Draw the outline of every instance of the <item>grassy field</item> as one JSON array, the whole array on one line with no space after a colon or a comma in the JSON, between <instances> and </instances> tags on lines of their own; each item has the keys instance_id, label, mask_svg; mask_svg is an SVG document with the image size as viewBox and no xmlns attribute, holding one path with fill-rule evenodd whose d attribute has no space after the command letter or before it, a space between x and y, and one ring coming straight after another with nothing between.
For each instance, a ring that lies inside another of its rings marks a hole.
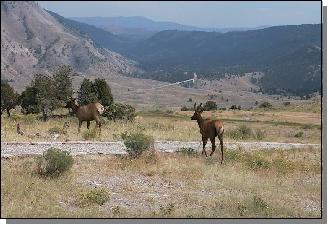
<instances>
[{"instance_id":1,"label":"grassy field","mask_svg":"<svg viewBox=\"0 0 329 225\"><path fill-rule=\"evenodd\" d=\"M170 154L154 152L147 152L138 159L131 159L121 156L106 156L92 155L75 157L72 169L58 178L42 178L36 172L35 158L15 158L1 161L1 218L20 217L72 217L76 218L89 217L107 218L118 217L138 217L229 218L247 218L251 217L282 218L317 218L321 216L321 202L320 187L321 179L320 150L309 149L305 150L296 149L291 151L281 150L259 151L245 152L238 150L226 152L226 162L222 166L219 162L219 155L216 151L214 156L206 158L200 155L192 156L180 153Z\"/></svg>"},{"instance_id":2,"label":"grassy field","mask_svg":"<svg viewBox=\"0 0 329 225\"><path fill-rule=\"evenodd\" d=\"M1 141L69 141L89 139L99 141L107 141L120 140L120 134L127 131L142 131L153 136L155 140L199 141L200 141L200 135L198 126L196 122L189 120L193 113L192 111L186 112L166 110L146 110L138 112L138 116L134 122L110 121L103 118L102 132L100 136L95 136L86 130L86 123L84 123L80 133L78 133L78 122L75 117L53 118L45 122L36 119L37 115L30 115L24 116L14 112L12 118L2 115L1 120ZM287 142L310 143L320 143L321 127L321 116L319 112L315 112L308 110L301 112L290 107L283 109L242 111L222 111L204 112L203 117L218 118L224 120L225 132L224 137L226 141L266 141ZM19 123L25 135L16 135L16 123ZM64 132L62 129L65 122L69 122L70 126ZM61 133L56 139L53 133ZM95 127L95 122L92 122L91 127Z\"/></svg>"},{"instance_id":3,"label":"grassy field","mask_svg":"<svg viewBox=\"0 0 329 225\"><path fill-rule=\"evenodd\" d=\"M215 152L214 156L206 158L201 155L185 155L181 153L170 153L148 152L137 159L130 159L123 156L97 155L75 156L72 170L57 178L42 178L36 172L36 162L34 157L22 158L1 159L1 214L2 218L17 217L95 217L99 218L120 217L135 217L232 218L266 217L271 218L317 218L321 216L321 149L304 149L282 150L281 149L248 151L236 150L225 151L225 164L219 164L219 151ZM129 131L141 131L152 136L158 140L201 141L197 122L189 120L193 112L172 111L167 109L139 110L135 122L109 121L104 118L101 136L95 136L94 130L87 131L85 123L80 134L77 130L78 122L75 117L52 118L45 122L38 120L36 115L24 116L14 112L11 118L1 115L1 141L60 141L87 140L104 141L121 140L120 134ZM311 143L319 144L321 140L321 124L320 106L291 106L269 110L233 111L222 111L204 112L203 117L219 118L224 121L225 130L224 141L265 141ZM20 123L24 135L17 135L16 130L16 123ZM69 122L70 126L66 130L62 129L65 122ZM60 133L57 139L53 133Z\"/></svg>"}]
</instances>

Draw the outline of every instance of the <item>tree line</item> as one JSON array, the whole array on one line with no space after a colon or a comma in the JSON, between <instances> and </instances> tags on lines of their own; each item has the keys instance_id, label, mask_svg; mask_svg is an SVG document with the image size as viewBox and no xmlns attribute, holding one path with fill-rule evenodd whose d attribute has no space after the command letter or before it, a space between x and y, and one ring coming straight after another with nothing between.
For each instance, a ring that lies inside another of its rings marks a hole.
<instances>
[{"instance_id":1,"label":"tree line","mask_svg":"<svg viewBox=\"0 0 329 225\"><path fill-rule=\"evenodd\" d=\"M51 76L43 74L35 74L31 83L20 95L12 88L8 82L1 80L1 115L5 110L10 117L10 110L19 105L21 106L23 114L38 113L42 113L43 120L47 120L54 110L58 108L64 107L67 101L72 98L74 93L72 83L72 76L73 72L71 66L66 65L62 66ZM100 102L105 108L104 115L110 119L121 119L132 120L135 116L135 109L129 105L118 103L114 103L111 89L105 80L98 78L94 80L94 82L84 77L77 94L78 94L77 98L79 105L84 105L95 102Z\"/></svg>"}]
</instances>

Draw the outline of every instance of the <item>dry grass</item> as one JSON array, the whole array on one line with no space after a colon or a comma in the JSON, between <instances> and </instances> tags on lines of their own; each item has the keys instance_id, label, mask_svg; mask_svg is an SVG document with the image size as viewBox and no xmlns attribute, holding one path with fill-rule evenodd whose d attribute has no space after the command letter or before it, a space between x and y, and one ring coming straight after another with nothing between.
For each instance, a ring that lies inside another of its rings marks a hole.
<instances>
[{"instance_id":1,"label":"dry grass","mask_svg":"<svg viewBox=\"0 0 329 225\"><path fill-rule=\"evenodd\" d=\"M204 112L204 117L220 118L224 121L225 129L227 133L244 125L248 126L253 132L262 131L264 134L261 140L266 141L291 142L308 143L320 143L320 125L321 121L319 113L289 112L291 111L276 111L270 112L266 111L217 111L215 112ZM147 134L153 136L155 140L200 141L200 136L199 129L196 122L189 119L193 112L185 112L159 111L155 111L139 112L138 116L134 122L110 121L104 120L101 136L96 135L92 140L101 141L105 141L120 140L120 134L127 131L142 131ZM1 127L1 137L2 141L47 141L84 140L90 136L85 136L86 132L86 123L84 123L80 133L78 133L78 123L76 118L71 117L52 119L46 122L36 120L32 115L9 118L2 114ZM22 129L26 134L22 136L16 134L16 121L19 121ZM70 122L70 127L64 132L61 131L65 122ZM244 140L256 141L259 140L256 135L252 135ZM232 136L226 135L225 140L232 141L236 140ZM57 139L51 131L58 130L60 134ZM295 135L299 132L303 132L302 136ZM91 122L91 127L95 127L95 122Z\"/></svg>"},{"instance_id":2,"label":"dry grass","mask_svg":"<svg viewBox=\"0 0 329 225\"><path fill-rule=\"evenodd\" d=\"M190 156L179 154L169 154L153 152L147 152L138 159L133 160L123 156L82 156L76 157L72 170L57 179L45 179L38 176L34 173L35 162L33 158L1 160L1 217L110 217L180 217L237 218L260 217L280 218L321 217L320 181L321 177L320 160L320 151L311 149L307 150L294 149L289 151L280 150L244 152L240 150L226 152L226 160L224 166L219 163L219 155L216 151L214 156L206 158L200 155ZM101 205L93 203L93 201L81 203L85 196L89 196L95 188L106 194Z\"/></svg>"}]
</instances>

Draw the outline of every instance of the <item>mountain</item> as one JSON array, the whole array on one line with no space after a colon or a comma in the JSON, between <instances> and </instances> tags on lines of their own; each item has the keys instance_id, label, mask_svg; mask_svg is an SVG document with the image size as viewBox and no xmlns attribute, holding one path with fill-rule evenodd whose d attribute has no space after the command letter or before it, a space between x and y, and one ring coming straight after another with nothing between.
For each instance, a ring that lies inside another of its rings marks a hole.
<instances>
[{"instance_id":1,"label":"mountain","mask_svg":"<svg viewBox=\"0 0 329 225\"><path fill-rule=\"evenodd\" d=\"M278 89L286 87L291 92L300 92L301 86L295 86L301 78L303 79L312 73L312 69L307 68L317 69L321 62L319 58L321 51L315 51L310 54L305 54L310 48L306 46L321 46L321 24L316 24L312 25L296 25L278 26L257 30L238 32L218 33L218 32L184 31L170 30L158 32L150 38L141 42L129 51L128 56L140 62L142 68L149 72L141 76L162 80L162 76L171 81L179 80L184 71L191 71L198 72L203 77L213 79L218 79L224 76L225 73L240 73L258 71L266 72L263 82L264 88L270 88L269 82L277 80ZM285 82L285 74L288 72L282 73L285 69L289 71L290 83ZM281 72L278 68L278 64L284 66L292 65L291 68L282 67ZM320 80L320 73L315 73L316 80ZM308 62L312 64L306 64Z\"/></svg>"},{"instance_id":2,"label":"mountain","mask_svg":"<svg viewBox=\"0 0 329 225\"><path fill-rule=\"evenodd\" d=\"M85 36L93 40L98 47L102 47L110 49L117 52L125 52L125 48L126 49L134 43L128 38L125 38L114 34L111 32L97 27L93 25L91 25L73 20L63 17L56 13L46 10L47 12L55 18L63 25L77 32L81 35Z\"/></svg>"},{"instance_id":3,"label":"mountain","mask_svg":"<svg viewBox=\"0 0 329 225\"><path fill-rule=\"evenodd\" d=\"M103 29L109 31L126 38L131 38L131 40L142 40L150 37L159 31L168 30L193 31L219 32L225 33L231 31L241 31L257 29L268 27L269 26L264 26L253 28L205 28L194 26L187 25L183 25L178 23L165 21L155 21L145 17L139 16L135 16L133 17L71 17L70 19L80 22L95 26Z\"/></svg>"},{"instance_id":4,"label":"mountain","mask_svg":"<svg viewBox=\"0 0 329 225\"><path fill-rule=\"evenodd\" d=\"M20 90L28 85L35 73L50 73L59 66L63 64L69 64L80 74L86 76L92 75L99 76L107 76L132 73L138 70L135 66L135 62L127 59L121 55L108 49L96 46L90 38L71 28L62 24L55 18L47 12L39 7L37 3L33 2L5 1L1 1L1 79L13 80L13 86Z\"/></svg>"},{"instance_id":5,"label":"mountain","mask_svg":"<svg viewBox=\"0 0 329 225\"><path fill-rule=\"evenodd\" d=\"M266 76L263 77L261 81L263 87L271 93L285 93L286 91L291 92L298 95L306 95L313 92L321 90L321 47L314 45L310 45L302 47L294 52L278 59L272 63L271 67L266 70Z\"/></svg>"}]
</instances>

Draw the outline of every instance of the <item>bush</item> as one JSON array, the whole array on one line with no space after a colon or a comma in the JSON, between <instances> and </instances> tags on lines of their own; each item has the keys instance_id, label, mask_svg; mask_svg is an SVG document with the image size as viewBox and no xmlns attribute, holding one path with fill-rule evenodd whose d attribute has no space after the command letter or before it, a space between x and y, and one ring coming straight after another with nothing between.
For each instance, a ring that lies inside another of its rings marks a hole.
<instances>
[{"instance_id":1,"label":"bush","mask_svg":"<svg viewBox=\"0 0 329 225\"><path fill-rule=\"evenodd\" d=\"M109 200L109 196L110 194L106 189L102 188L97 188L97 187L91 190L86 193L82 194L80 205L85 206L92 204L102 205L107 201Z\"/></svg>"},{"instance_id":2,"label":"bush","mask_svg":"<svg viewBox=\"0 0 329 225\"><path fill-rule=\"evenodd\" d=\"M254 134L254 138L257 140L263 140L265 136L266 132L262 130L258 129L257 129Z\"/></svg>"},{"instance_id":3,"label":"bush","mask_svg":"<svg viewBox=\"0 0 329 225\"><path fill-rule=\"evenodd\" d=\"M258 106L260 107L258 108L272 108L272 105L268 102L264 102Z\"/></svg>"},{"instance_id":4,"label":"bush","mask_svg":"<svg viewBox=\"0 0 329 225\"><path fill-rule=\"evenodd\" d=\"M228 131L227 134L229 137L235 140L242 140L250 138L252 136L252 132L251 129L244 124L242 124L237 128L233 130Z\"/></svg>"},{"instance_id":5,"label":"bush","mask_svg":"<svg viewBox=\"0 0 329 225\"><path fill-rule=\"evenodd\" d=\"M153 145L154 141L152 137L139 132L130 134L125 133L121 134L121 136L124 141L124 145L126 146L128 155L132 157L132 158L136 158L140 156L144 151L150 149Z\"/></svg>"},{"instance_id":6,"label":"bush","mask_svg":"<svg viewBox=\"0 0 329 225\"><path fill-rule=\"evenodd\" d=\"M233 110L237 110L235 109L240 110L241 110L241 106L232 105L229 109Z\"/></svg>"},{"instance_id":7,"label":"bush","mask_svg":"<svg viewBox=\"0 0 329 225\"><path fill-rule=\"evenodd\" d=\"M38 117L38 115L36 114L28 114L24 116L23 119L24 122L29 124L33 124L37 121Z\"/></svg>"},{"instance_id":8,"label":"bush","mask_svg":"<svg viewBox=\"0 0 329 225\"><path fill-rule=\"evenodd\" d=\"M301 138L302 137L304 133L301 131L297 133L294 135L294 137L299 138Z\"/></svg>"},{"instance_id":9,"label":"bush","mask_svg":"<svg viewBox=\"0 0 329 225\"><path fill-rule=\"evenodd\" d=\"M182 106L181 109L181 111L191 111L189 110L191 109L186 106Z\"/></svg>"},{"instance_id":10,"label":"bush","mask_svg":"<svg viewBox=\"0 0 329 225\"><path fill-rule=\"evenodd\" d=\"M97 133L95 128L91 128L93 129L87 129L87 130L83 132L83 138L86 140L91 140L95 138Z\"/></svg>"},{"instance_id":11,"label":"bush","mask_svg":"<svg viewBox=\"0 0 329 225\"><path fill-rule=\"evenodd\" d=\"M105 108L105 112L104 110L103 116L107 117L110 120L116 121L117 120L133 121L135 118L136 117L135 108L130 105L127 104L115 103L110 106L106 107Z\"/></svg>"},{"instance_id":12,"label":"bush","mask_svg":"<svg viewBox=\"0 0 329 225\"><path fill-rule=\"evenodd\" d=\"M247 158L247 165L250 167L248 168L255 169L269 169L271 164L269 161L262 157L258 155L253 155Z\"/></svg>"},{"instance_id":13,"label":"bush","mask_svg":"<svg viewBox=\"0 0 329 225\"><path fill-rule=\"evenodd\" d=\"M71 168L73 164L73 160L72 156L69 155L69 152L65 151L63 151L60 149L55 148L51 148L44 152L43 155L38 157L37 160L37 164L38 172L40 175L53 177L58 176Z\"/></svg>"},{"instance_id":14,"label":"bush","mask_svg":"<svg viewBox=\"0 0 329 225\"><path fill-rule=\"evenodd\" d=\"M292 103L288 102L284 102L284 104L283 102L284 106L288 106Z\"/></svg>"},{"instance_id":15,"label":"bush","mask_svg":"<svg viewBox=\"0 0 329 225\"><path fill-rule=\"evenodd\" d=\"M207 101L203 107L205 111L208 111L217 110L217 106L216 102L212 101Z\"/></svg>"}]
</instances>

